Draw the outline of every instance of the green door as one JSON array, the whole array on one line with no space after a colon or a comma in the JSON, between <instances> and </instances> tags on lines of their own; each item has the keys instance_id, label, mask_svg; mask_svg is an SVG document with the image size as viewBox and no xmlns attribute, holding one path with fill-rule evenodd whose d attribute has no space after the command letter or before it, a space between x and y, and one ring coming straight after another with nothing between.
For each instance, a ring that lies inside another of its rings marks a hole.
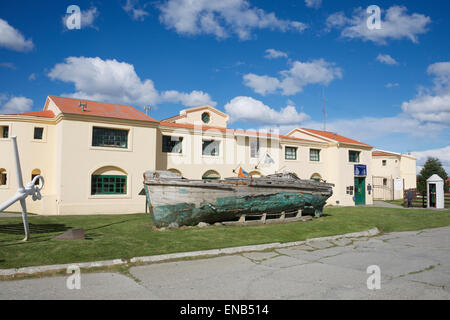
<instances>
[{"instance_id":1,"label":"green door","mask_svg":"<svg viewBox=\"0 0 450 320\"><path fill-rule=\"evenodd\" d=\"M355 188L355 205L365 205L365 178L357 177L354 178Z\"/></svg>"}]
</instances>

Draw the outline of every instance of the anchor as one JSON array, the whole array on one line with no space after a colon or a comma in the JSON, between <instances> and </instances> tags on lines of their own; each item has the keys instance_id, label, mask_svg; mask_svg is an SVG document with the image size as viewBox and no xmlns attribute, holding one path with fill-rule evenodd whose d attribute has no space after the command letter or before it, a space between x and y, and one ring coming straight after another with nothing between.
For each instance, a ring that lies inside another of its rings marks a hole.
<instances>
[{"instance_id":1,"label":"anchor","mask_svg":"<svg viewBox=\"0 0 450 320\"><path fill-rule=\"evenodd\" d=\"M24 188L23 182L19 156L17 144L17 137L12 135L13 149L16 166L16 173L18 185L18 188L16 192L11 198L4 202L0 204L0 213L7 209L9 207L16 202L20 201L21 206L22 210L22 218L24 227L25 237L23 241L29 240L30 234L27 213L26 203L25 199L31 195L33 201L40 200L42 197L40 192L44 185L44 178L40 175L35 176L31 182L29 182ZM36 184L39 179L39 185Z\"/></svg>"}]
</instances>

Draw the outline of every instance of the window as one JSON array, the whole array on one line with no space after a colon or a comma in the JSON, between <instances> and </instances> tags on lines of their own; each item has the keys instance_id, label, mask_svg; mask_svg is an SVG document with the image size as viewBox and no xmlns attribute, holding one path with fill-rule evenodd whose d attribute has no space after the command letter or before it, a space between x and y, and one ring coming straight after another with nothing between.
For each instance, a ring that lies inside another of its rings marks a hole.
<instances>
[{"instance_id":1,"label":"window","mask_svg":"<svg viewBox=\"0 0 450 320\"><path fill-rule=\"evenodd\" d=\"M250 157L253 158L259 158L259 153L260 147L259 140L251 140L250 143Z\"/></svg>"},{"instance_id":2,"label":"window","mask_svg":"<svg viewBox=\"0 0 450 320\"><path fill-rule=\"evenodd\" d=\"M163 136L162 147L162 152L171 153L182 153L182 143L183 139L182 137L168 136Z\"/></svg>"},{"instance_id":3,"label":"window","mask_svg":"<svg viewBox=\"0 0 450 320\"><path fill-rule=\"evenodd\" d=\"M92 175L91 184L91 195L104 194L126 194L127 176L99 175Z\"/></svg>"},{"instance_id":4,"label":"window","mask_svg":"<svg viewBox=\"0 0 450 320\"><path fill-rule=\"evenodd\" d=\"M7 183L7 174L5 169L0 169L0 186L2 185L6 185Z\"/></svg>"},{"instance_id":5,"label":"window","mask_svg":"<svg viewBox=\"0 0 450 320\"><path fill-rule=\"evenodd\" d=\"M34 169L32 172L31 176L31 180L33 180L36 176L41 175L41 171L38 169ZM36 180L35 185L39 185L40 181L38 180L40 179Z\"/></svg>"},{"instance_id":6,"label":"window","mask_svg":"<svg viewBox=\"0 0 450 320\"><path fill-rule=\"evenodd\" d=\"M285 160L296 160L297 158L297 148L293 147L285 147Z\"/></svg>"},{"instance_id":7,"label":"window","mask_svg":"<svg viewBox=\"0 0 450 320\"><path fill-rule=\"evenodd\" d=\"M383 186L387 186L387 179L385 178L383 178Z\"/></svg>"},{"instance_id":8,"label":"window","mask_svg":"<svg viewBox=\"0 0 450 320\"><path fill-rule=\"evenodd\" d=\"M44 128L39 127L35 127L34 130L34 139L37 140L42 140L43 138L43 134Z\"/></svg>"},{"instance_id":9,"label":"window","mask_svg":"<svg viewBox=\"0 0 450 320\"><path fill-rule=\"evenodd\" d=\"M310 149L310 161L314 161L319 162L320 160L320 150L318 149Z\"/></svg>"},{"instance_id":10,"label":"window","mask_svg":"<svg viewBox=\"0 0 450 320\"><path fill-rule=\"evenodd\" d=\"M202 179L205 180L219 180L220 178L220 174L217 172L213 170L210 170L203 174Z\"/></svg>"},{"instance_id":11,"label":"window","mask_svg":"<svg viewBox=\"0 0 450 320\"><path fill-rule=\"evenodd\" d=\"M9 137L9 126L0 126L0 137L5 139Z\"/></svg>"},{"instance_id":12,"label":"window","mask_svg":"<svg viewBox=\"0 0 450 320\"><path fill-rule=\"evenodd\" d=\"M387 164L387 160L382 160L382 166L386 166Z\"/></svg>"},{"instance_id":13,"label":"window","mask_svg":"<svg viewBox=\"0 0 450 320\"><path fill-rule=\"evenodd\" d=\"M350 150L349 153L349 162L354 162L358 163L360 160L360 152L358 151L354 151Z\"/></svg>"},{"instance_id":14,"label":"window","mask_svg":"<svg viewBox=\"0 0 450 320\"><path fill-rule=\"evenodd\" d=\"M207 124L208 123L210 122L210 117L209 113L205 112L201 115L201 116L203 123Z\"/></svg>"},{"instance_id":15,"label":"window","mask_svg":"<svg viewBox=\"0 0 450 320\"><path fill-rule=\"evenodd\" d=\"M113 129L105 128L94 127L93 129L92 146L108 147L123 148L128 148L128 130Z\"/></svg>"},{"instance_id":16,"label":"window","mask_svg":"<svg viewBox=\"0 0 450 320\"><path fill-rule=\"evenodd\" d=\"M219 156L219 150L220 142L215 140L203 140L202 149L202 153L203 155L214 156Z\"/></svg>"}]
</instances>

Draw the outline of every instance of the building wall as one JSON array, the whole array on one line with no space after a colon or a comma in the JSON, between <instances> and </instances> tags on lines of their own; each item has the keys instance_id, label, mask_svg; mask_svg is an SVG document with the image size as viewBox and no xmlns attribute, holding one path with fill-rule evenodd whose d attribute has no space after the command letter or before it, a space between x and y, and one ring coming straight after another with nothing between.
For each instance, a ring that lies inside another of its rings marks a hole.
<instances>
[{"instance_id":1,"label":"building wall","mask_svg":"<svg viewBox=\"0 0 450 320\"><path fill-rule=\"evenodd\" d=\"M39 168L46 181L42 192L43 200L34 202L30 198L26 199L28 212L46 214L83 214L106 213L136 213L145 211L145 196L139 194L143 187L143 173L147 170L154 170L156 166L156 127L144 126L129 122L96 122L80 120L63 120L57 123L45 123L44 138L42 142L34 141L33 137L34 127L43 125L35 118L33 122L11 121L10 135L16 135L18 140L19 153L21 161L24 184L31 180L31 171ZM91 195L91 176L94 172L101 174L116 174L127 175L127 195ZM123 150L115 148L97 147L92 147L92 130L94 126L129 130L128 148ZM17 185L11 139L0 139L0 168L5 168L8 175L8 184L0 187L0 201L4 201L11 197L17 189ZM20 204L15 204L7 211L20 211ZM0 121L0 126L6 122Z\"/></svg>"},{"instance_id":2,"label":"building wall","mask_svg":"<svg viewBox=\"0 0 450 320\"><path fill-rule=\"evenodd\" d=\"M373 156L372 158L371 165L373 172L374 179L376 179L378 185L382 185L383 178L386 180L386 185L378 188L380 190L375 193L377 198L382 200L403 199L403 190L412 188L416 188L416 159L410 156L399 154L391 154L393 155ZM403 182L403 189L395 190L393 179L401 179ZM383 161L386 161L386 165L383 167Z\"/></svg>"},{"instance_id":3,"label":"building wall","mask_svg":"<svg viewBox=\"0 0 450 320\"><path fill-rule=\"evenodd\" d=\"M31 197L26 200L28 212L35 212L46 211L54 213L56 208L55 203L56 196L55 169L55 126L53 122L43 120L34 122L21 120L13 120L5 121L0 119L0 126L9 126L9 137L5 139L0 138L0 169L5 169L7 174L7 184L0 187L0 203L13 196L17 190L18 186L12 140L11 136L17 136L17 141L23 181L24 186L33 179L31 177L33 170L39 170L45 178L45 183L41 193L44 198L40 201L32 201ZM43 140L34 140L34 127L44 127ZM8 209L10 211L21 211L20 204L17 203Z\"/></svg>"},{"instance_id":4,"label":"building wall","mask_svg":"<svg viewBox=\"0 0 450 320\"><path fill-rule=\"evenodd\" d=\"M61 129L60 137L63 142L58 149L58 157L61 164L59 190L57 199L58 205L58 214L124 213L137 213L145 211L145 196L139 194L143 188L143 172L156 169L156 128L139 126L134 123L119 122L111 123L70 120L60 122ZM91 195L91 177L94 173L106 175L127 175L127 193L123 195ZM129 130L128 139L128 147L124 149L107 147L92 147L92 135L93 127L100 127Z\"/></svg>"}]
</instances>

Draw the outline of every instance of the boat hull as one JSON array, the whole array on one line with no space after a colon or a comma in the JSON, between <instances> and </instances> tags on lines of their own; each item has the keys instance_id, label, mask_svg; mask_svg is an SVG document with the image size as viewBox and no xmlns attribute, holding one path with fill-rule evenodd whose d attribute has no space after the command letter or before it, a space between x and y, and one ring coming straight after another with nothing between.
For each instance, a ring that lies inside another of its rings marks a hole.
<instances>
[{"instance_id":1,"label":"boat hull","mask_svg":"<svg viewBox=\"0 0 450 320\"><path fill-rule=\"evenodd\" d=\"M299 188L286 188L266 186L254 186L244 183L231 183L221 184L212 182L206 183L197 183L193 185L187 182L179 181L171 183L171 181L151 181L144 184L146 194L152 219L157 227L165 227L173 223L180 225L195 225L201 222L213 223L240 219L241 215L252 216L259 216L266 214L289 212L300 210L309 210L320 216L327 199L332 195L331 187L320 190L311 189L299 190Z\"/></svg>"}]
</instances>

